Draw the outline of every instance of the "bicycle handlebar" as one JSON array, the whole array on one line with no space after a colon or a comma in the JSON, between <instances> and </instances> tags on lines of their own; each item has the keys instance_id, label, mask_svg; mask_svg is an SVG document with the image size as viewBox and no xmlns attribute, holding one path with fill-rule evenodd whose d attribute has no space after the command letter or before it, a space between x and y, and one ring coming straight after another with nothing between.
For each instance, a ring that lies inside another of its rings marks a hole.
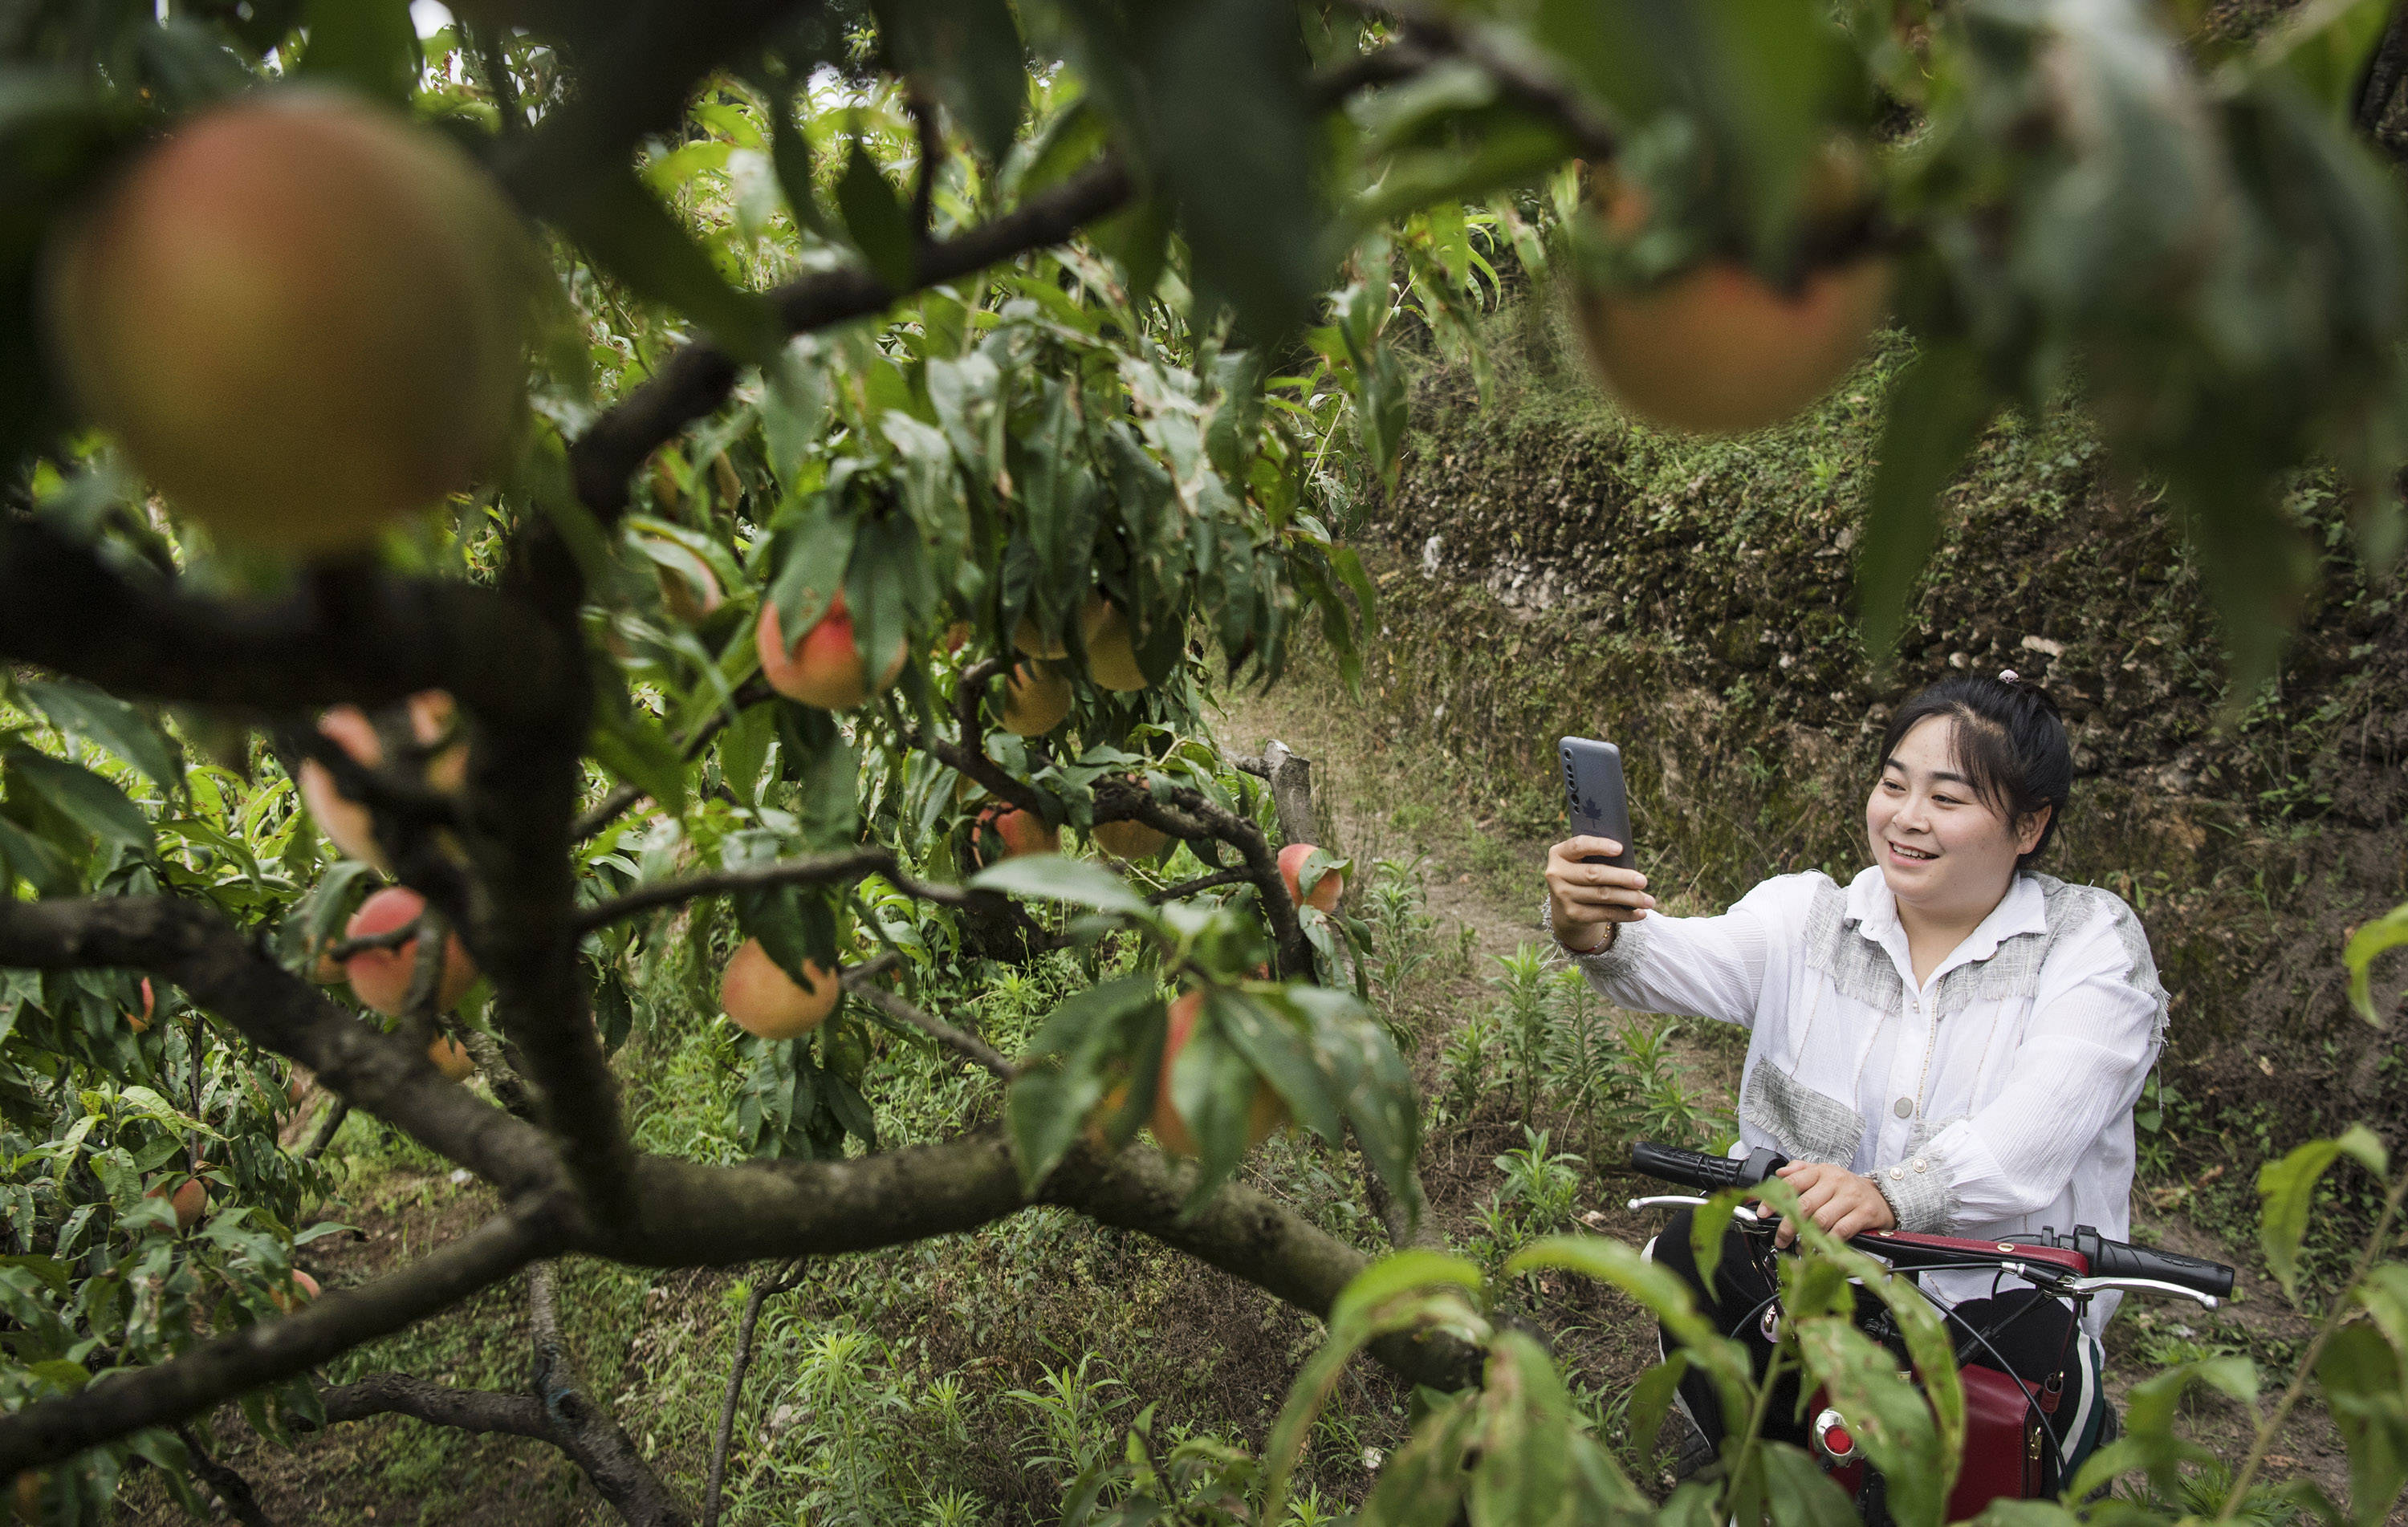
<instances>
[{"instance_id":1,"label":"bicycle handlebar","mask_svg":"<svg viewBox=\"0 0 2408 1527\"><path fill-rule=\"evenodd\" d=\"M1996 1245L2030 1245L2075 1252L2087 1260L2092 1277L2152 1280L2219 1298L2229 1295L2235 1280L2233 1268L2200 1259L2107 1238L2089 1226L2077 1226L2072 1232L2015 1234ZM1713 1193L1731 1187L1756 1187L1789 1163L1787 1157L1760 1147L1744 1157L1715 1156L1652 1142L1635 1142L1631 1149L1633 1168L1638 1172ZM1879 1243L1865 1243L1865 1249L1881 1251Z\"/></svg>"}]
</instances>

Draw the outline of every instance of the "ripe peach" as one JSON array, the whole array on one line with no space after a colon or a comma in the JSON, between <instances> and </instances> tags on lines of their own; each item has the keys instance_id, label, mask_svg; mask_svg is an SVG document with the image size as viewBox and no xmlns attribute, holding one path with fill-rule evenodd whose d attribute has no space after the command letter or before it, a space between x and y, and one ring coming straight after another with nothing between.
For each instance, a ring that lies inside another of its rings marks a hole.
<instances>
[{"instance_id":1,"label":"ripe peach","mask_svg":"<svg viewBox=\"0 0 2408 1527\"><path fill-rule=\"evenodd\" d=\"M1097 594L1091 597L1082 615L1082 635L1086 647L1089 675L1096 684L1106 689L1125 692L1146 689L1146 682L1135 657L1127 618L1122 609Z\"/></svg>"},{"instance_id":2,"label":"ripe peach","mask_svg":"<svg viewBox=\"0 0 2408 1527\"><path fill-rule=\"evenodd\" d=\"M302 760L297 781L302 799L330 842L346 856L366 862L390 874L391 867L374 835L369 809L342 794L332 772L314 760ZM384 744L371 720L355 706L332 706L319 718L318 730L362 767L376 768L384 764ZM457 705L447 691L425 691L412 695L405 702L410 735L422 748L431 749L455 731ZM468 762L466 741L457 738L425 760L422 779L430 789L454 793L465 785Z\"/></svg>"},{"instance_id":3,"label":"ripe peach","mask_svg":"<svg viewBox=\"0 0 2408 1527\"><path fill-rule=\"evenodd\" d=\"M1152 858L1168 842L1168 835L1140 821L1126 820L1097 823L1091 832L1095 841L1103 852L1120 861L1132 862Z\"/></svg>"},{"instance_id":4,"label":"ripe peach","mask_svg":"<svg viewBox=\"0 0 2408 1527\"><path fill-rule=\"evenodd\" d=\"M1581 292L1574 307L1593 368L1605 387L1635 414L1663 427L1698 434L1733 434L1760 429L1794 415L1835 384L1855 364L1885 313L1892 269L1886 261L1870 258L1814 272L1795 294L1778 292L1742 264L1713 261L1649 288Z\"/></svg>"},{"instance_id":5,"label":"ripe peach","mask_svg":"<svg viewBox=\"0 0 2408 1527\"><path fill-rule=\"evenodd\" d=\"M807 960L801 971L809 985L798 985L756 939L749 939L736 951L724 974L721 993L723 1008L735 1024L759 1037L774 1040L796 1038L818 1028L834 1009L842 992L837 975Z\"/></svg>"},{"instance_id":6,"label":"ripe peach","mask_svg":"<svg viewBox=\"0 0 2408 1527\"><path fill-rule=\"evenodd\" d=\"M291 1288L271 1290L269 1298L279 1310L289 1313L303 1304L312 1301L322 1293L321 1284L306 1271L294 1269L291 1274Z\"/></svg>"},{"instance_id":7,"label":"ripe peach","mask_svg":"<svg viewBox=\"0 0 2408 1527\"><path fill-rule=\"evenodd\" d=\"M1071 691L1068 679L1042 663L1027 662L1017 664L1008 678L1002 720L1006 729L1023 736L1039 736L1050 732L1067 718L1071 703Z\"/></svg>"},{"instance_id":8,"label":"ripe peach","mask_svg":"<svg viewBox=\"0 0 2408 1527\"><path fill-rule=\"evenodd\" d=\"M373 1009L388 1014L399 1014L405 1009L415 967L418 941L415 935L394 949L370 949L354 954L346 963L346 972L355 995ZM426 906L421 893L404 887L389 887L369 896L346 924L345 937L355 938L393 932L417 920ZM455 934L447 935L443 970L436 995L438 1011L453 1007L476 978L476 970Z\"/></svg>"},{"instance_id":9,"label":"ripe peach","mask_svg":"<svg viewBox=\"0 0 2408 1527\"><path fill-rule=\"evenodd\" d=\"M822 709L836 710L853 707L893 683L907 661L908 648L899 638L875 686L870 685L856 643L854 629L842 592L838 592L819 620L792 643L781 643L780 620L774 605L765 603L756 627L756 644L765 677L776 692Z\"/></svg>"},{"instance_id":10,"label":"ripe peach","mask_svg":"<svg viewBox=\"0 0 2408 1527\"><path fill-rule=\"evenodd\" d=\"M1343 893L1344 877L1342 872L1333 870L1324 874L1316 883L1309 899L1301 892L1299 878L1305 861L1314 850L1315 846L1309 844L1291 844L1283 849L1279 856L1279 867L1289 895L1299 906L1310 905L1325 913L1334 913Z\"/></svg>"},{"instance_id":11,"label":"ripe peach","mask_svg":"<svg viewBox=\"0 0 2408 1527\"><path fill-rule=\"evenodd\" d=\"M75 392L174 504L230 540L309 555L364 546L389 521L462 489L500 456L523 389L523 341L531 255L519 222L489 178L444 137L380 107L336 93L268 86L194 118L139 158L49 249L44 275L49 330Z\"/></svg>"},{"instance_id":12,"label":"ripe peach","mask_svg":"<svg viewBox=\"0 0 2408 1527\"><path fill-rule=\"evenodd\" d=\"M448 1035L438 1035L430 1044L427 1054L430 1060L447 1078L456 1082L466 1081L476 1073L477 1067L472 1055L457 1038Z\"/></svg>"},{"instance_id":13,"label":"ripe peach","mask_svg":"<svg viewBox=\"0 0 2408 1527\"><path fill-rule=\"evenodd\" d=\"M154 1184L144 1192L145 1198L165 1199L173 1210L179 1231L190 1231L200 1220L206 1209L208 1199L208 1185L196 1175L170 1188L165 1180Z\"/></svg>"},{"instance_id":14,"label":"ripe peach","mask_svg":"<svg viewBox=\"0 0 2408 1527\"><path fill-rule=\"evenodd\" d=\"M989 804L979 812L974 823L973 854L981 863L987 863L985 841L990 833L1000 843L1001 851L993 862L1029 855L1058 853L1060 846L1059 832L1032 812L997 802Z\"/></svg>"},{"instance_id":15,"label":"ripe peach","mask_svg":"<svg viewBox=\"0 0 2408 1527\"><path fill-rule=\"evenodd\" d=\"M1171 1154L1192 1158L1197 1153L1195 1140L1172 1098L1172 1065L1191 1036L1205 996L1201 991L1189 991L1168 1005L1167 1040L1151 1127L1158 1142ZM1249 1108L1249 1147L1258 1145L1289 1120L1285 1105L1268 1082L1259 1080Z\"/></svg>"}]
</instances>

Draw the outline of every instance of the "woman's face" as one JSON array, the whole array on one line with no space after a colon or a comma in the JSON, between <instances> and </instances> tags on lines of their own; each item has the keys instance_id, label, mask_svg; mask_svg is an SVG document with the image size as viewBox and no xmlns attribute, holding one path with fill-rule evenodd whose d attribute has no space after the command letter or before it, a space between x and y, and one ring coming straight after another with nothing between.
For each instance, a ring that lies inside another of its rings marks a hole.
<instances>
[{"instance_id":1,"label":"woman's face","mask_svg":"<svg viewBox=\"0 0 2408 1527\"><path fill-rule=\"evenodd\" d=\"M2018 831L1976 794L1955 759L1956 719L1938 715L1913 725L1885 764L1866 805L1870 848L1891 891L1902 906L1954 921L1977 921L1998 905L2011 883L2018 857L2035 847L2048 817L2045 808Z\"/></svg>"}]
</instances>

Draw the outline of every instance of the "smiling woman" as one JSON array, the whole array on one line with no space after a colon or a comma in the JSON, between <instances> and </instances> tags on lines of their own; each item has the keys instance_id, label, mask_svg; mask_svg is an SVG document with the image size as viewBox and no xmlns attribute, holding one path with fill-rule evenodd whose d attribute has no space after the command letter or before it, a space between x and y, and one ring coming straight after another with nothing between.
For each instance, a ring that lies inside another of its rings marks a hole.
<instances>
[{"instance_id":1,"label":"smiling woman","mask_svg":"<svg viewBox=\"0 0 2408 1527\"><path fill-rule=\"evenodd\" d=\"M1935 684L1905 704L1891 723L1865 812L1871 864L1844 887L1817 872L1769 879L1719 917L1672 918L1655 912L1641 873L1581 861L1619 846L1579 837L1555 847L1547 866L1549 924L1600 992L1625 1007L1716 1018L1753 1031L1740 1099L1741 1151L1765 1147L1791 1159L1782 1172L1816 1224L1842 1236L1892 1228L1986 1238L2086 1223L2120 1238L2128 1227L2133 1104L2159 1049L2167 1006L2145 935L2132 910L2109 892L2064 883L2031 869L2066 809L2072 770L2065 730L2048 695L2011 674ZM2085 1447L2099 1331L2114 1306L2094 1305L2080 1342L2069 1310L1988 1278L1938 1273L1926 1279L1969 1330L2013 1310L2021 1335L2042 1332L2028 1382L2062 1381L2080 1400L2058 1416L2069 1453ZM1709 1310L1756 1305L1728 1281L1751 1258L1727 1255L1713 1291L1698 1290ZM1720 1433L1710 1389L1684 1384L1684 1402L1710 1438ZM1696 1280L1679 1221L1659 1237L1667 1263Z\"/></svg>"}]
</instances>

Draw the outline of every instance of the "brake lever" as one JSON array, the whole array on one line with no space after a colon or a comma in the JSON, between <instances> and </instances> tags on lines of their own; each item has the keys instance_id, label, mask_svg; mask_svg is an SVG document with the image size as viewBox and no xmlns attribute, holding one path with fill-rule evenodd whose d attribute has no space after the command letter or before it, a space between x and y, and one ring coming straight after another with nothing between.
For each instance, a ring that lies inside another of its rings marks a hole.
<instances>
[{"instance_id":1,"label":"brake lever","mask_svg":"<svg viewBox=\"0 0 2408 1527\"><path fill-rule=\"evenodd\" d=\"M2086 1294L2109 1291L2142 1292L2175 1296L2190 1300L2208 1309L2219 1308L2219 1299L2215 1296L2167 1281L2142 1278L2085 1277L2064 1281L2059 1287L2070 1292Z\"/></svg>"},{"instance_id":2,"label":"brake lever","mask_svg":"<svg viewBox=\"0 0 2408 1527\"><path fill-rule=\"evenodd\" d=\"M1626 1209L1634 1212L1646 1208L1664 1207L1691 1207L1703 1206L1708 1201L1702 1197L1684 1195L1652 1195L1627 1199ZM1763 1217L1744 1204L1734 1207L1733 1218L1757 1223Z\"/></svg>"}]
</instances>

